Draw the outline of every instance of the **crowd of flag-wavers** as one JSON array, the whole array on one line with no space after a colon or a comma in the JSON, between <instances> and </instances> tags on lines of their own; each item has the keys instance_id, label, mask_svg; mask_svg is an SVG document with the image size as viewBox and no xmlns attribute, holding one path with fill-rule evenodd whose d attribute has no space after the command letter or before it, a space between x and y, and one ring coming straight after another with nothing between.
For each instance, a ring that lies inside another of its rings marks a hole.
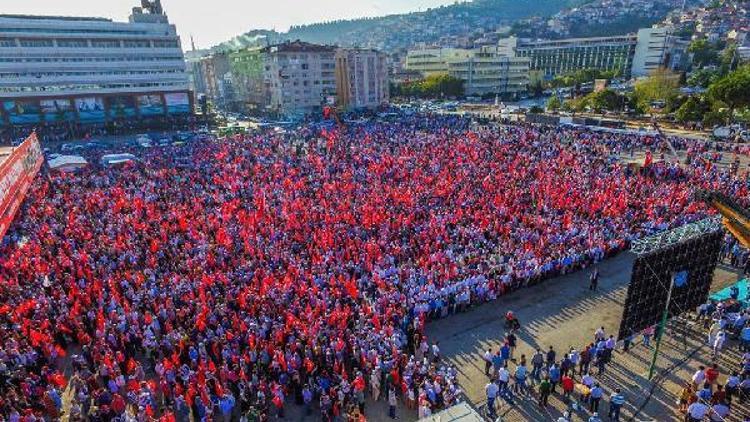
<instances>
[{"instance_id":1,"label":"crowd of flag-wavers","mask_svg":"<svg viewBox=\"0 0 750 422\"><path fill-rule=\"evenodd\" d=\"M709 209L694 200L694 189L717 189L733 197L747 197L747 173L716 165L716 144L675 139L676 148L687 151L690 163L655 162L636 172L616 160L633 150L652 149L655 156L661 155L661 141L650 136L590 132L585 129L523 125L476 127L460 117L415 115L388 122L370 120L327 131L310 124L288 132L266 131L212 141L131 151L139 160L119 167L92 166L74 173L56 173L35 180L24 206L0 248L0 417L16 422L65 417L71 420L264 420L306 413L323 420L359 420L381 410L393 417L434 413L462 399L456 368L440 356L440 343L424 336L424 324L538 282L554 283L554 276L581 269L626 248L632 239L706 217ZM576 354L555 352L537 368L537 356L528 356L528 379L538 379L544 402L553 389L566 389L562 366ZM577 354L580 363L588 353L590 365L606 367L608 338ZM589 405L598 409L597 390L595 381L590 388ZM746 154L741 146L718 154ZM62 407L64 391L71 399Z\"/></svg>"}]
</instances>

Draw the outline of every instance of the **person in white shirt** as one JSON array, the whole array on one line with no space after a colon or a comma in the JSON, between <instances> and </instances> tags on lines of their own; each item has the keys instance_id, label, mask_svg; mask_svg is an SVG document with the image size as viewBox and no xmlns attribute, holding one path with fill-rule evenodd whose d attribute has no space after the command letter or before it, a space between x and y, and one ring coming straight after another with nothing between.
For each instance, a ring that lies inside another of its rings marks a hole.
<instances>
[{"instance_id":1,"label":"person in white shirt","mask_svg":"<svg viewBox=\"0 0 750 422\"><path fill-rule=\"evenodd\" d=\"M492 381L485 386L485 390L487 398L487 406L491 416L495 414L495 400L499 392L499 388L497 384Z\"/></svg>"},{"instance_id":2,"label":"person in white shirt","mask_svg":"<svg viewBox=\"0 0 750 422\"><path fill-rule=\"evenodd\" d=\"M498 379L499 389L501 392L505 391L508 386L509 386L510 374L507 368L507 363L505 366L501 367L498 371Z\"/></svg>"},{"instance_id":3,"label":"person in white shirt","mask_svg":"<svg viewBox=\"0 0 750 422\"><path fill-rule=\"evenodd\" d=\"M595 331L595 341L603 341L605 338L606 337L604 327L601 327Z\"/></svg>"},{"instance_id":4,"label":"person in white shirt","mask_svg":"<svg viewBox=\"0 0 750 422\"><path fill-rule=\"evenodd\" d=\"M722 329L717 335L712 346L713 347L712 354L713 360L717 359L720 353L723 348L726 338L726 334Z\"/></svg>"},{"instance_id":5,"label":"person in white shirt","mask_svg":"<svg viewBox=\"0 0 750 422\"><path fill-rule=\"evenodd\" d=\"M438 344L440 342L436 342L432 345L431 352L432 350L432 354L433 362L438 362L440 359L440 350Z\"/></svg>"},{"instance_id":6,"label":"person in white shirt","mask_svg":"<svg viewBox=\"0 0 750 422\"><path fill-rule=\"evenodd\" d=\"M687 411L688 421L691 422L701 422L709 412L711 410L707 405L699 401L697 401L689 406Z\"/></svg>"},{"instance_id":7,"label":"person in white shirt","mask_svg":"<svg viewBox=\"0 0 750 422\"><path fill-rule=\"evenodd\" d=\"M422 419L426 418L432 415L431 410L429 404L429 402L425 400L426 401L423 401L419 408L419 418Z\"/></svg>"},{"instance_id":8,"label":"person in white shirt","mask_svg":"<svg viewBox=\"0 0 750 422\"><path fill-rule=\"evenodd\" d=\"M490 349L486 349L488 350L484 353L483 358L485 362L485 375L490 375L490 370L492 366L492 354Z\"/></svg>"},{"instance_id":9,"label":"person in white shirt","mask_svg":"<svg viewBox=\"0 0 750 422\"><path fill-rule=\"evenodd\" d=\"M703 385L703 384L705 380L705 368L704 366L700 366L698 370L696 371L692 377L693 386L697 388Z\"/></svg>"}]
</instances>

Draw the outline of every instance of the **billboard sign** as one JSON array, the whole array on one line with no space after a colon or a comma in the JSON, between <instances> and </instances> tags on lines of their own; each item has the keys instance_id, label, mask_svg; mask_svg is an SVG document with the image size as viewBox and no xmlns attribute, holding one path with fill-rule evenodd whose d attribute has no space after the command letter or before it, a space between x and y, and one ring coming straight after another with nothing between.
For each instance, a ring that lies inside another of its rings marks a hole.
<instances>
[{"instance_id":1,"label":"billboard sign","mask_svg":"<svg viewBox=\"0 0 750 422\"><path fill-rule=\"evenodd\" d=\"M35 101L14 101L10 100L3 102L3 108L8 117L10 123L19 125L39 123L41 121L39 103Z\"/></svg>"},{"instance_id":2,"label":"billboard sign","mask_svg":"<svg viewBox=\"0 0 750 422\"><path fill-rule=\"evenodd\" d=\"M20 207L33 180L42 164L44 159L41 148L36 135L32 134L18 147L14 150L0 166L0 239L5 235L17 211Z\"/></svg>"},{"instance_id":3,"label":"billboard sign","mask_svg":"<svg viewBox=\"0 0 750 422\"><path fill-rule=\"evenodd\" d=\"M85 97L75 99L76 108L78 112L79 120L83 122L105 122L105 112L103 100L101 97Z\"/></svg>"},{"instance_id":4,"label":"billboard sign","mask_svg":"<svg viewBox=\"0 0 750 422\"><path fill-rule=\"evenodd\" d=\"M57 122L73 120L75 119L75 112L71 100L67 99L47 99L40 101L40 108L46 122Z\"/></svg>"},{"instance_id":5,"label":"billboard sign","mask_svg":"<svg viewBox=\"0 0 750 422\"><path fill-rule=\"evenodd\" d=\"M113 119L123 119L136 117L137 111L134 98L130 96L115 96L107 98L108 112L109 117Z\"/></svg>"},{"instance_id":6,"label":"billboard sign","mask_svg":"<svg viewBox=\"0 0 750 422\"><path fill-rule=\"evenodd\" d=\"M142 95L137 97L138 106L141 116L155 116L164 114L164 106L161 95Z\"/></svg>"},{"instance_id":7,"label":"billboard sign","mask_svg":"<svg viewBox=\"0 0 750 422\"><path fill-rule=\"evenodd\" d=\"M167 94L164 94L165 102L166 100L167 112L170 114L186 114L191 112L190 101L188 93L171 93Z\"/></svg>"}]
</instances>

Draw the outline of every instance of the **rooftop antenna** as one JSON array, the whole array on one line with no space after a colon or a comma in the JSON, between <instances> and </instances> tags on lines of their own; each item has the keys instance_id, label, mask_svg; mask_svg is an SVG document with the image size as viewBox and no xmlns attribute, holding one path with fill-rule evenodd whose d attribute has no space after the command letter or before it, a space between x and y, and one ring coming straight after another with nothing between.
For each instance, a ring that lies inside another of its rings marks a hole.
<instances>
[{"instance_id":1,"label":"rooftop antenna","mask_svg":"<svg viewBox=\"0 0 750 422\"><path fill-rule=\"evenodd\" d=\"M141 4L143 9L148 11L152 14L160 15L164 14L162 5L160 0L141 0Z\"/></svg>"},{"instance_id":2,"label":"rooftop antenna","mask_svg":"<svg viewBox=\"0 0 750 422\"><path fill-rule=\"evenodd\" d=\"M193 34L191 34L190 37L192 49L193 52L196 51L196 47L195 44Z\"/></svg>"}]
</instances>

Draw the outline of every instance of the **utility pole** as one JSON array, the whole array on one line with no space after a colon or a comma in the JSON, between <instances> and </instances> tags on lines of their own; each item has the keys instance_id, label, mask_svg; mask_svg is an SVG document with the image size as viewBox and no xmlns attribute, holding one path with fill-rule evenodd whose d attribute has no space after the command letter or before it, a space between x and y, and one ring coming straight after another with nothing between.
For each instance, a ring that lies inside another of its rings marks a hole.
<instances>
[{"instance_id":1,"label":"utility pole","mask_svg":"<svg viewBox=\"0 0 750 422\"><path fill-rule=\"evenodd\" d=\"M670 286L668 292L667 300L660 324L657 332L656 343L651 363L649 370L648 380L651 381L653 377L655 370L656 362L659 351L662 338L665 330L666 324L669 314L669 310L674 283L674 276L670 281Z\"/></svg>"}]
</instances>

